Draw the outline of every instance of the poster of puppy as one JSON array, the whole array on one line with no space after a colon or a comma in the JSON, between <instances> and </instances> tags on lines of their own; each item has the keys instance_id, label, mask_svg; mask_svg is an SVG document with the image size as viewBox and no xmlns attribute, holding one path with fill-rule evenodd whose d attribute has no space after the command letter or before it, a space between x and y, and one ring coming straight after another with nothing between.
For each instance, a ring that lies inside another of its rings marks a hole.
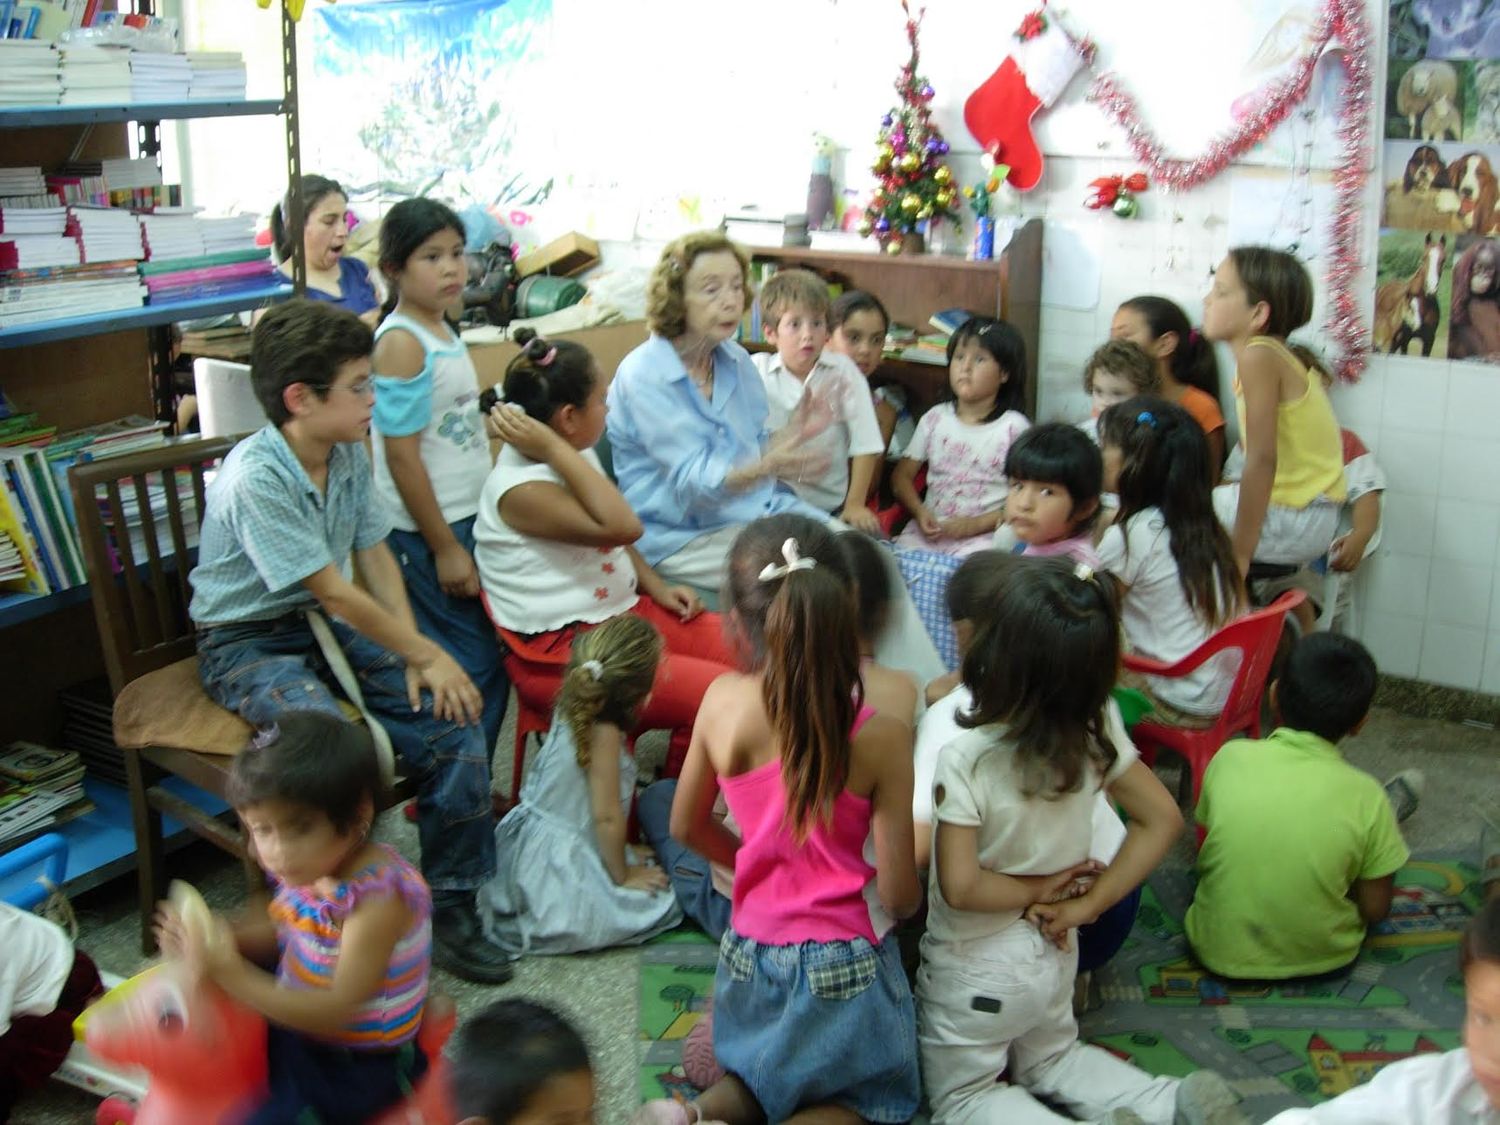
<instances>
[{"instance_id":1,"label":"poster of puppy","mask_svg":"<svg viewBox=\"0 0 1500 1125\"><path fill-rule=\"evenodd\" d=\"M1461 236L1456 245L1456 258L1452 269L1450 319L1447 352L1450 359L1500 363L1500 239Z\"/></svg>"},{"instance_id":2,"label":"poster of puppy","mask_svg":"<svg viewBox=\"0 0 1500 1125\"><path fill-rule=\"evenodd\" d=\"M1500 193L1497 189L1496 168L1500 166L1500 145L1477 146L1464 142L1417 143L1392 141L1385 144L1382 165L1383 202L1382 226L1460 235L1500 235Z\"/></svg>"},{"instance_id":3,"label":"poster of puppy","mask_svg":"<svg viewBox=\"0 0 1500 1125\"><path fill-rule=\"evenodd\" d=\"M1372 350L1378 353L1415 354L1434 359L1448 356L1452 289L1452 235L1390 229L1381 231L1377 261L1376 301L1372 321Z\"/></svg>"},{"instance_id":4,"label":"poster of puppy","mask_svg":"<svg viewBox=\"0 0 1500 1125\"><path fill-rule=\"evenodd\" d=\"M1455 141L1464 139L1464 97L1469 65L1440 59L1422 58L1415 60L1392 59L1389 68L1385 135L1388 140Z\"/></svg>"}]
</instances>

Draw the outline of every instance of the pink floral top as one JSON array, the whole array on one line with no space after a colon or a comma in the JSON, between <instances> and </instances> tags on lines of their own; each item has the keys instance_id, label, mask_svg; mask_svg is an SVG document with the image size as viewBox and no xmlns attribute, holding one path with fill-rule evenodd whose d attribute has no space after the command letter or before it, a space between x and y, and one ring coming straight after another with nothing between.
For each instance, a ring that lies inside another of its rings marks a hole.
<instances>
[{"instance_id":1,"label":"pink floral top","mask_svg":"<svg viewBox=\"0 0 1500 1125\"><path fill-rule=\"evenodd\" d=\"M922 417L902 457L927 463L926 505L940 519L977 516L1003 507L1009 489L1004 467L1011 444L1031 423L1018 411L1008 411L989 423L971 424L960 420L951 401L932 406ZM966 540L928 541L913 521L897 540L900 545L951 554L964 554L991 546L992 532Z\"/></svg>"}]
</instances>

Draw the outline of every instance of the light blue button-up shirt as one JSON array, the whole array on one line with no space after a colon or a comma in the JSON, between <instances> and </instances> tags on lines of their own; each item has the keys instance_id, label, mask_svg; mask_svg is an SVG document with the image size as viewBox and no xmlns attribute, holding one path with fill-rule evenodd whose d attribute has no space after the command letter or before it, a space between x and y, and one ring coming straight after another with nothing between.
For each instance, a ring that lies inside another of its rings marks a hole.
<instances>
[{"instance_id":1,"label":"light blue button-up shirt","mask_svg":"<svg viewBox=\"0 0 1500 1125\"><path fill-rule=\"evenodd\" d=\"M202 626L267 620L317 605L314 596L300 583L331 563L348 574L350 552L369 548L387 538L391 526L374 492L370 461L362 443L336 444L330 456L325 490L318 489L277 427L269 424L231 449L207 491L199 545L199 561L190 578L194 592L189 615Z\"/></svg>"},{"instance_id":2,"label":"light blue button-up shirt","mask_svg":"<svg viewBox=\"0 0 1500 1125\"><path fill-rule=\"evenodd\" d=\"M731 470L758 460L764 449L768 408L763 384L744 347L729 341L715 348L712 401L707 401L694 385L672 342L655 334L623 359L609 390L607 428L617 485L644 525L644 533L635 546L653 566L703 534L779 512L799 512L826 523L827 514L802 501L786 485L765 477L742 489L729 489L724 482Z\"/></svg>"}]
</instances>

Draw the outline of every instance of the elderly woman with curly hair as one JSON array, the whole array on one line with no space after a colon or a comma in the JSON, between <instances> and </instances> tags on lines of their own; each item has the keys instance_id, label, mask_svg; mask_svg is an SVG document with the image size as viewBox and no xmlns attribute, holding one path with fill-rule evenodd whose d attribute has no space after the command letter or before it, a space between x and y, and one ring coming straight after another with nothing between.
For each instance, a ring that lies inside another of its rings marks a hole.
<instances>
[{"instance_id":1,"label":"elderly woman with curly hair","mask_svg":"<svg viewBox=\"0 0 1500 1125\"><path fill-rule=\"evenodd\" d=\"M645 528L635 547L666 581L684 583L711 594L720 589L732 541L744 525L763 516L793 511L844 527L799 498L783 481L819 471L805 442L830 422L828 407L806 398L782 431L767 433L768 403L762 381L746 350L733 340L750 297L748 261L743 252L719 232L697 232L668 244L650 278L647 313L652 336L623 359L609 389L607 429L618 486ZM898 578L893 580L897 596L875 658L926 680L944 669Z\"/></svg>"}]
</instances>

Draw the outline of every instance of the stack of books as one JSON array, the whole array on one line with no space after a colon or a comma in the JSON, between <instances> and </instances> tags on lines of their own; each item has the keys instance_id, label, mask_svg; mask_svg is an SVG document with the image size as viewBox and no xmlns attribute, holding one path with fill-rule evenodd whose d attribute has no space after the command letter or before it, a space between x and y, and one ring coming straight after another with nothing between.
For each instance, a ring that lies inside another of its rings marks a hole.
<instances>
[{"instance_id":1,"label":"stack of books","mask_svg":"<svg viewBox=\"0 0 1500 1125\"><path fill-rule=\"evenodd\" d=\"M65 44L59 49L62 92L61 104L122 104L130 101L132 96L130 53L126 48L78 44Z\"/></svg>"},{"instance_id":2,"label":"stack of books","mask_svg":"<svg viewBox=\"0 0 1500 1125\"><path fill-rule=\"evenodd\" d=\"M181 102L187 100L192 81L192 68L186 55L133 50L130 54L131 92L130 101L137 103L148 102Z\"/></svg>"},{"instance_id":3,"label":"stack of books","mask_svg":"<svg viewBox=\"0 0 1500 1125\"><path fill-rule=\"evenodd\" d=\"M205 253L202 231L194 210L185 208L157 208L150 213L139 216L146 260L177 259L201 256Z\"/></svg>"},{"instance_id":4,"label":"stack of books","mask_svg":"<svg viewBox=\"0 0 1500 1125\"><path fill-rule=\"evenodd\" d=\"M79 266L24 270L0 271L0 336L5 330L64 318L140 307L145 301L147 290L140 278L135 261L127 259L100 262Z\"/></svg>"},{"instance_id":5,"label":"stack of books","mask_svg":"<svg viewBox=\"0 0 1500 1125\"><path fill-rule=\"evenodd\" d=\"M236 324L200 329L184 329L182 341L182 350L184 354L197 357L208 357L240 362L247 362L251 349L251 333L241 325Z\"/></svg>"},{"instance_id":6,"label":"stack of books","mask_svg":"<svg viewBox=\"0 0 1500 1125\"><path fill-rule=\"evenodd\" d=\"M221 217L198 217L198 224L202 237L204 254L211 254L255 248L256 218L251 215L233 215Z\"/></svg>"},{"instance_id":7,"label":"stack of books","mask_svg":"<svg viewBox=\"0 0 1500 1125\"><path fill-rule=\"evenodd\" d=\"M57 105L61 92L58 54L50 42L27 39L0 39L0 108L15 106Z\"/></svg>"},{"instance_id":8,"label":"stack of books","mask_svg":"<svg viewBox=\"0 0 1500 1125\"><path fill-rule=\"evenodd\" d=\"M0 167L0 206L23 207L49 206L57 202L49 193L49 189L40 167L25 166L21 167Z\"/></svg>"},{"instance_id":9,"label":"stack of books","mask_svg":"<svg viewBox=\"0 0 1500 1125\"><path fill-rule=\"evenodd\" d=\"M196 101L206 100L217 101L246 100L247 73L245 63L240 52L191 51L186 54L191 70L191 79L187 100Z\"/></svg>"},{"instance_id":10,"label":"stack of books","mask_svg":"<svg viewBox=\"0 0 1500 1125\"><path fill-rule=\"evenodd\" d=\"M38 234L60 236L65 232L67 213L63 206L42 207L26 207L10 205L5 199L0 199L0 235Z\"/></svg>"},{"instance_id":11,"label":"stack of books","mask_svg":"<svg viewBox=\"0 0 1500 1125\"><path fill-rule=\"evenodd\" d=\"M0 581L0 589L42 595L69 589L87 582L77 535L77 522L67 481L67 471L75 462L99 460L161 445L166 441L166 423L130 415L114 421L41 439L43 443L22 447L0 447L0 529L18 548L22 565L21 576ZM145 560L138 499L133 492L121 498L135 559ZM158 483L147 489L152 516L160 542L170 541L165 485ZM179 473L172 480L186 513L194 510L191 474ZM18 425L35 424L35 415L22 415ZM196 544L196 530L190 534L190 546Z\"/></svg>"},{"instance_id":12,"label":"stack of books","mask_svg":"<svg viewBox=\"0 0 1500 1125\"><path fill-rule=\"evenodd\" d=\"M146 261L139 269L149 294L148 301L153 304L193 297L222 296L266 287L276 279L275 267L263 249L253 248L185 258Z\"/></svg>"},{"instance_id":13,"label":"stack of books","mask_svg":"<svg viewBox=\"0 0 1500 1125\"><path fill-rule=\"evenodd\" d=\"M74 238L61 235L24 234L8 235L0 234L0 273L13 271L62 266L76 266L82 261L79 244Z\"/></svg>"},{"instance_id":14,"label":"stack of books","mask_svg":"<svg viewBox=\"0 0 1500 1125\"><path fill-rule=\"evenodd\" d=\"M25 568L21 556L19 545L9 532L0 532L0 583L12 582L25 576Z\"/></svg>"},{"instance_id":15,"label":"stack of books","mask_svg":"<svg viewBox=\"0 0 1500 1125\"><path fill-rule=\"evenodd\" d=\"M111 262L121 260L139 260L146 256L138 216L127 210L113 207L99 207L75 204L69 206L67 232L77 240L82 252L81 261L85 263Z\"/></svg>"},{"instance_id":16,"label":"stack of books","mask_svg":"<svg viewBox=\"0 0 1500 1125\"><path fill-rule=\"evenodd\" d=\"M65 822L93 811L95 807L86 795L83 786L85 771L81 758L76 752L54 749L27 742L16 741L0 752L0 847L9 848Z\"/></svg>"}]
</instances>

